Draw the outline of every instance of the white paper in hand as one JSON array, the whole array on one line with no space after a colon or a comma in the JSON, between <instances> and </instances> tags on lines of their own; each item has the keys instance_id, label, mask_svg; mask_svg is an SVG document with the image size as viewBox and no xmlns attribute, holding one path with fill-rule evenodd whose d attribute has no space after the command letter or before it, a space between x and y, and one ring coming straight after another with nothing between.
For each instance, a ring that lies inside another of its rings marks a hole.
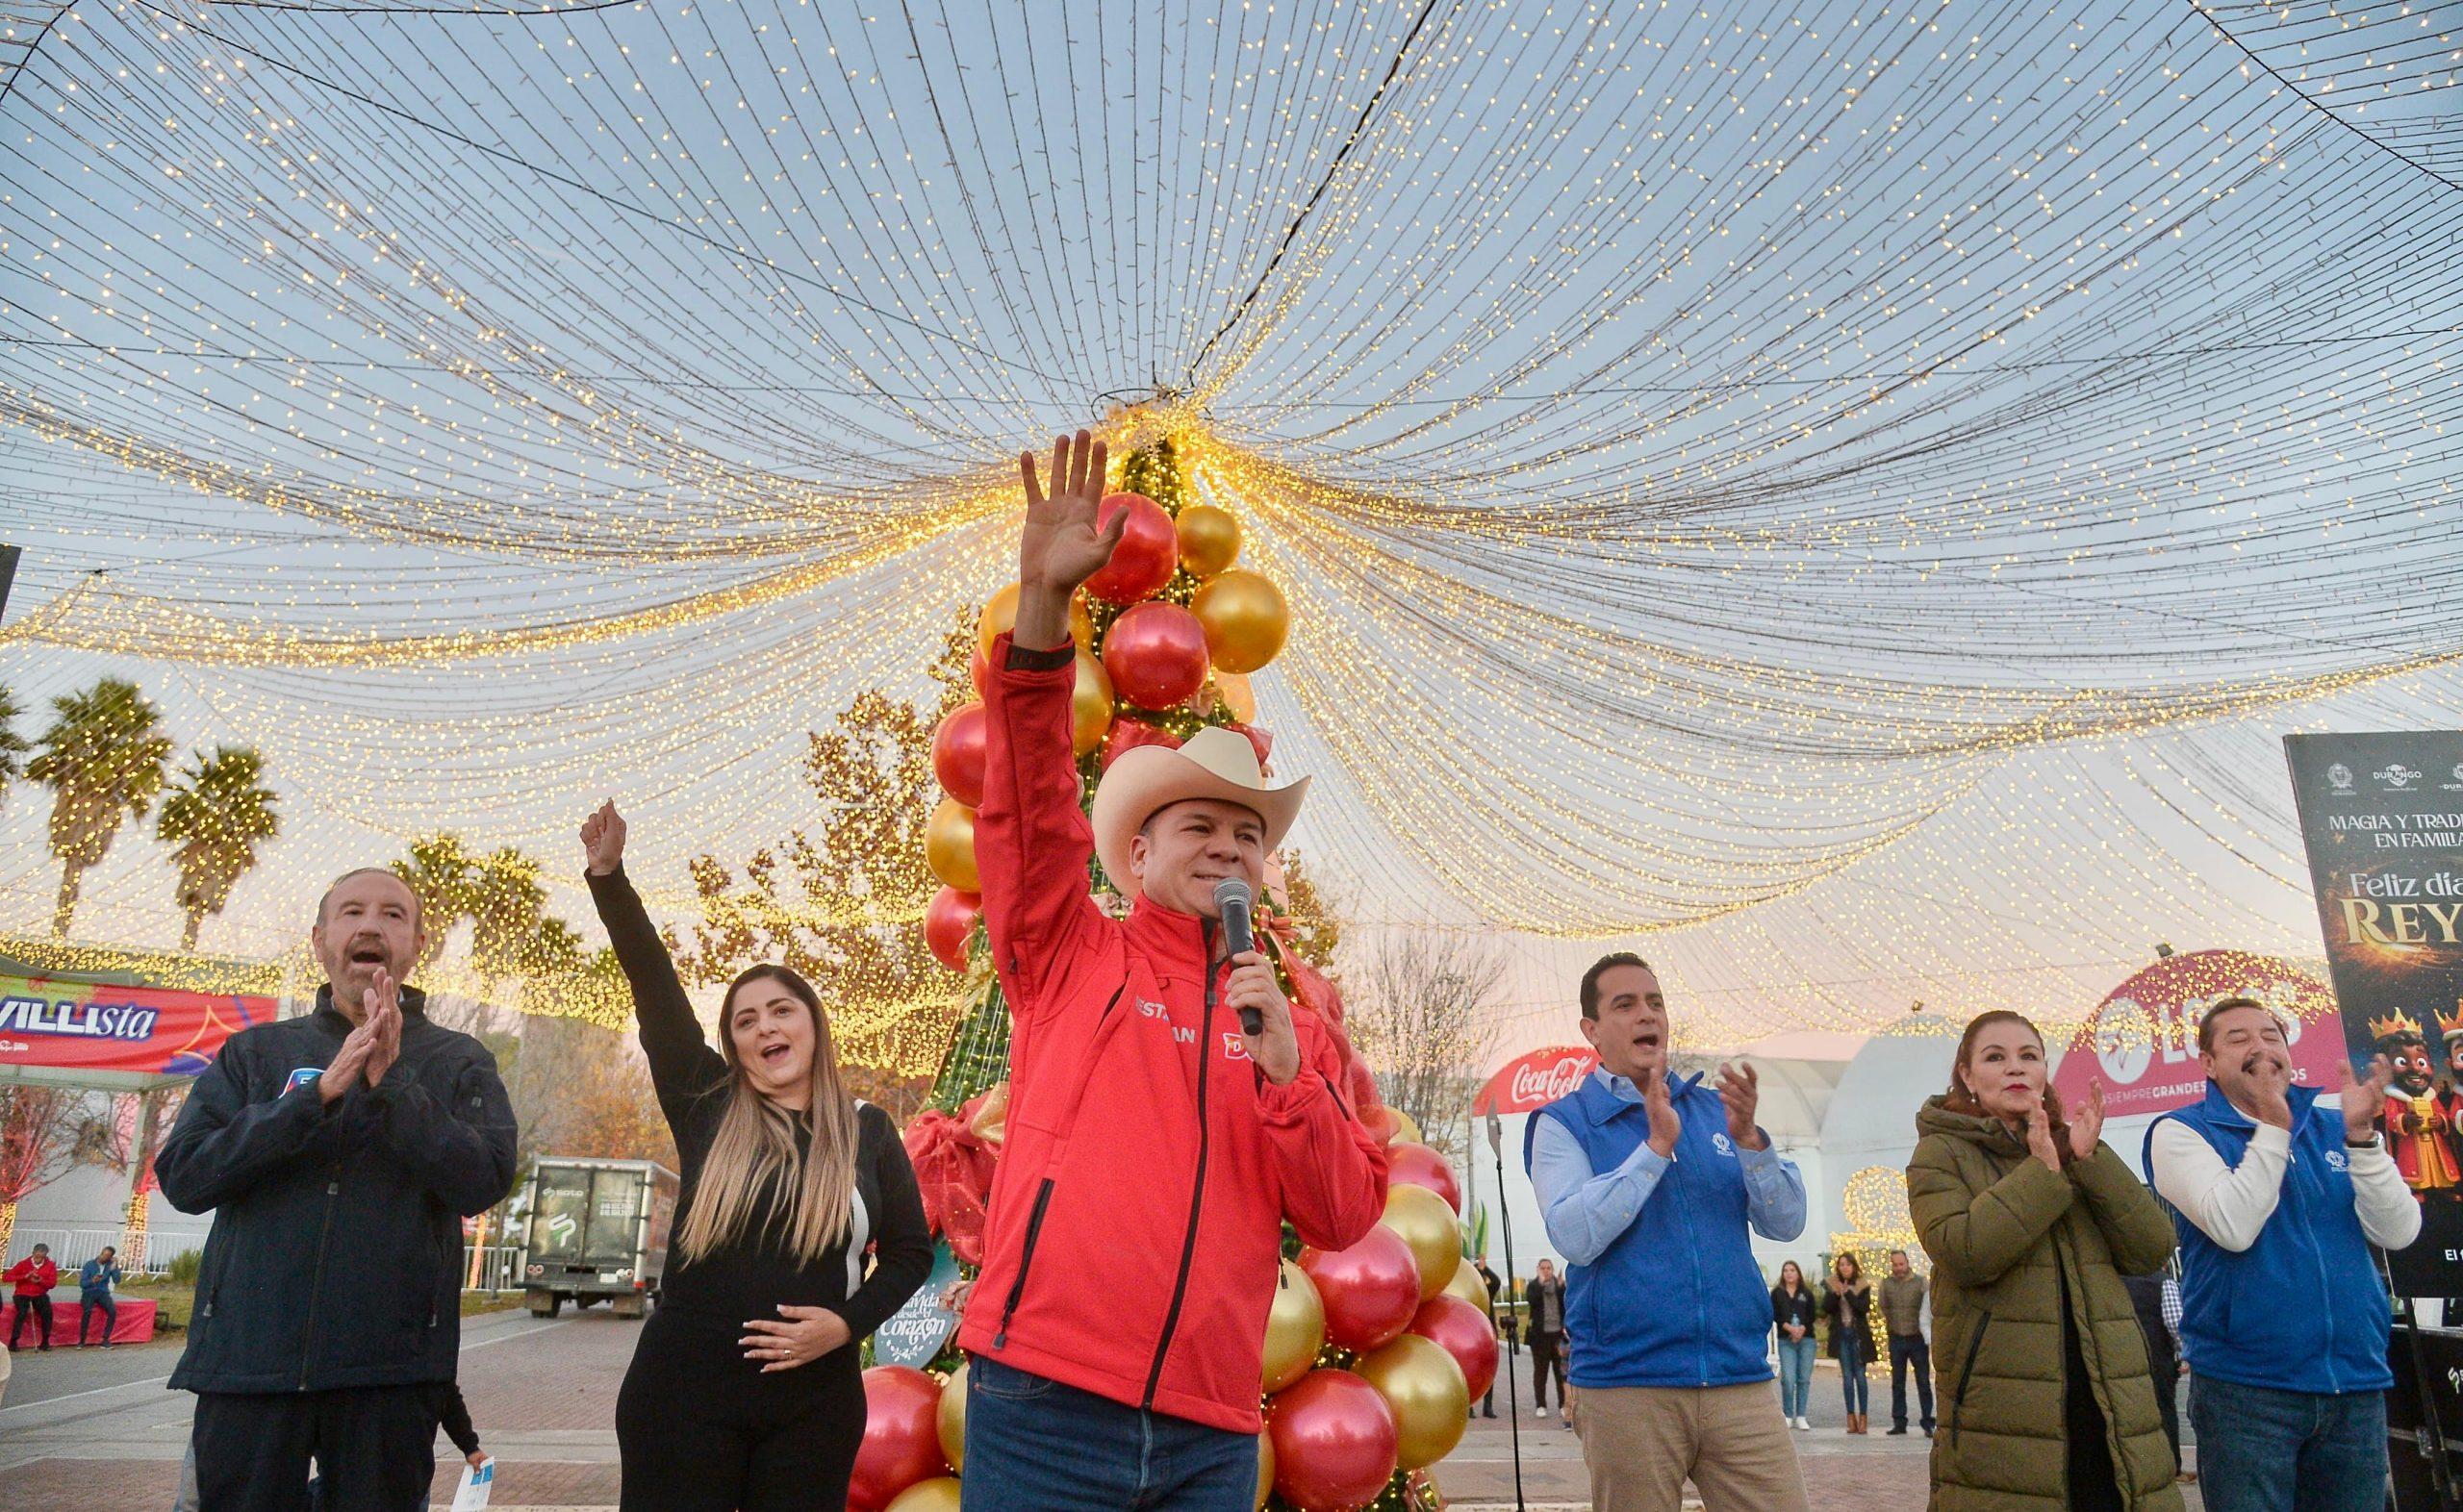
<instances>
[{"instance_id":1,"label":"white paper in hand","mask_svg":"<svg viewBox=\"0 0 2463 1512\"><path fill-rule=\"evenodd\" d=\"M488 1457L476 1468L465 1465L450 1512L484 1512L489 1505L495 1463L493 1457Z\"/></svg>"}]
</instances>

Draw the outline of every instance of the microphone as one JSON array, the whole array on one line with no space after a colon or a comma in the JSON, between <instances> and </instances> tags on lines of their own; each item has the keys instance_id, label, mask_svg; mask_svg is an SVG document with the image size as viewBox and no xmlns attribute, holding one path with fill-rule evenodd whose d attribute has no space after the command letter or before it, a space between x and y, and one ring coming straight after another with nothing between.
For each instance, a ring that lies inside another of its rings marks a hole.
<instances>
[{"instance_id":1,"label":"microphone","mask_svg":"<svg viewBox=\"0 0 2463 1512\"><path fill-rule=\"evenodd\" d=\"M1233 957L1253 949L1252 914L1254 895L1251 886L1241 877L1225 877L1217 883L1213 895L1226 934L1227 953ZM1238 1011L1243 1031L1252 1037L1262 1033L1262 1019L1258 1009L1244 1004Z\"/></svg>"}]
</instances>

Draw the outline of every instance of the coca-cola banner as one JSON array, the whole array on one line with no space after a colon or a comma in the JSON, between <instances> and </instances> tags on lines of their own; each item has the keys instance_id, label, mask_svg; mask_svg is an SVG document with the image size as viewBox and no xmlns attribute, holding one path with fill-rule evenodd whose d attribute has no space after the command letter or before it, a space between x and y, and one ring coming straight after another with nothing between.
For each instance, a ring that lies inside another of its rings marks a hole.
<instances>
[{"instance_id":1,"label":"coca-cola banner","mask_svg":"<svg viewBox=\"0 0 2463 1512\"><path fill-rule=\"evenodd\" d=\"M2105 997L2069 1043L2055 1071L2053 1085L2065 1107L2080 1106L2096 1081L2103 1086L2108 1116L2121 1118L2180 1108L2202 1097L2205 1080L2196 1046L2196 1022L2209 1005L2226 996L2249 996L2273 1009L2285 1025L2297 1084L2332 1092L2344 1046L2333 995L2318 977L2280 958L2235 950L2210 949L2170 956L2130 976Z\"/></svg>"},{"instance_id":2,"label":"coca-cola banner","mask_svg":"<svg viewBox=\"0 0 2463 1512\"><path fill-rule=\"evenodd\" d=\"M1596 1051L1587 1046L1561 1046L1528 1052L1500 1069L1483 1087L1473 1105L1474 1115L1530 1113L1571 1093L1599 1060Z\"/></svg>"}]
</instances>

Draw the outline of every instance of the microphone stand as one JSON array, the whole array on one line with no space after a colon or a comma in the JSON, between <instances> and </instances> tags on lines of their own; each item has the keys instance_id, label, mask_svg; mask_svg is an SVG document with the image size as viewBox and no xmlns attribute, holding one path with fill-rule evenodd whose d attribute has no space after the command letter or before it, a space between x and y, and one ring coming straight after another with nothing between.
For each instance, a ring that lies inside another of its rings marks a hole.
<instances>
[{"instance_id":1,"label":"microphone stand","mask_svg":"<svg viewBox=\"0 0 2463 1512\"><path fill-rule=\"evenodd\" d=\"M1511 1287L1515 1273L1511 1234L1510 1203L1507 1198L1502 1152L1502 1121L1493 1110L1487 1115L1486 1129L1496 1171L1498 1209L1508 1272L1509 1365L1508 1370L1510 1433L1513 1465L1516 1512L1527 1512L1519 1440L1518 1384L1518 1345L1521 1329L1512 1325Z\"/></svg>"}]
</instances>

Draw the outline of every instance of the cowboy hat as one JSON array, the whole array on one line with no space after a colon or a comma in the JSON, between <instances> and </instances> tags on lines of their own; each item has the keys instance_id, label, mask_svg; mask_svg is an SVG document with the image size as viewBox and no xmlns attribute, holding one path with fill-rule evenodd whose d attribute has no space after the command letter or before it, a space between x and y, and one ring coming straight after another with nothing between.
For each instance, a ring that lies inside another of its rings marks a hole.
<instances>
[{"instance_id":1,"label":"cowboy hat","mask_svg":"<svg viewBox=\"0 0 2463 1512\"><path fill-rule=\"evenodd\" d=\"M1107 878L1132 903L1143 890L1130 869L1131 843L1154 814L1174 803L1200 799L1219 800L1257 812L1265 825L1264 849L1277 849L1295 819L1308 785L1308 777L1278 787L1267 786L1252 743L1230 728L1210 727L1194 734L1182 746L1142 745L1124 752L1099 781L1091 814L1097 852Z\"/></svg>"}]
</instances>

